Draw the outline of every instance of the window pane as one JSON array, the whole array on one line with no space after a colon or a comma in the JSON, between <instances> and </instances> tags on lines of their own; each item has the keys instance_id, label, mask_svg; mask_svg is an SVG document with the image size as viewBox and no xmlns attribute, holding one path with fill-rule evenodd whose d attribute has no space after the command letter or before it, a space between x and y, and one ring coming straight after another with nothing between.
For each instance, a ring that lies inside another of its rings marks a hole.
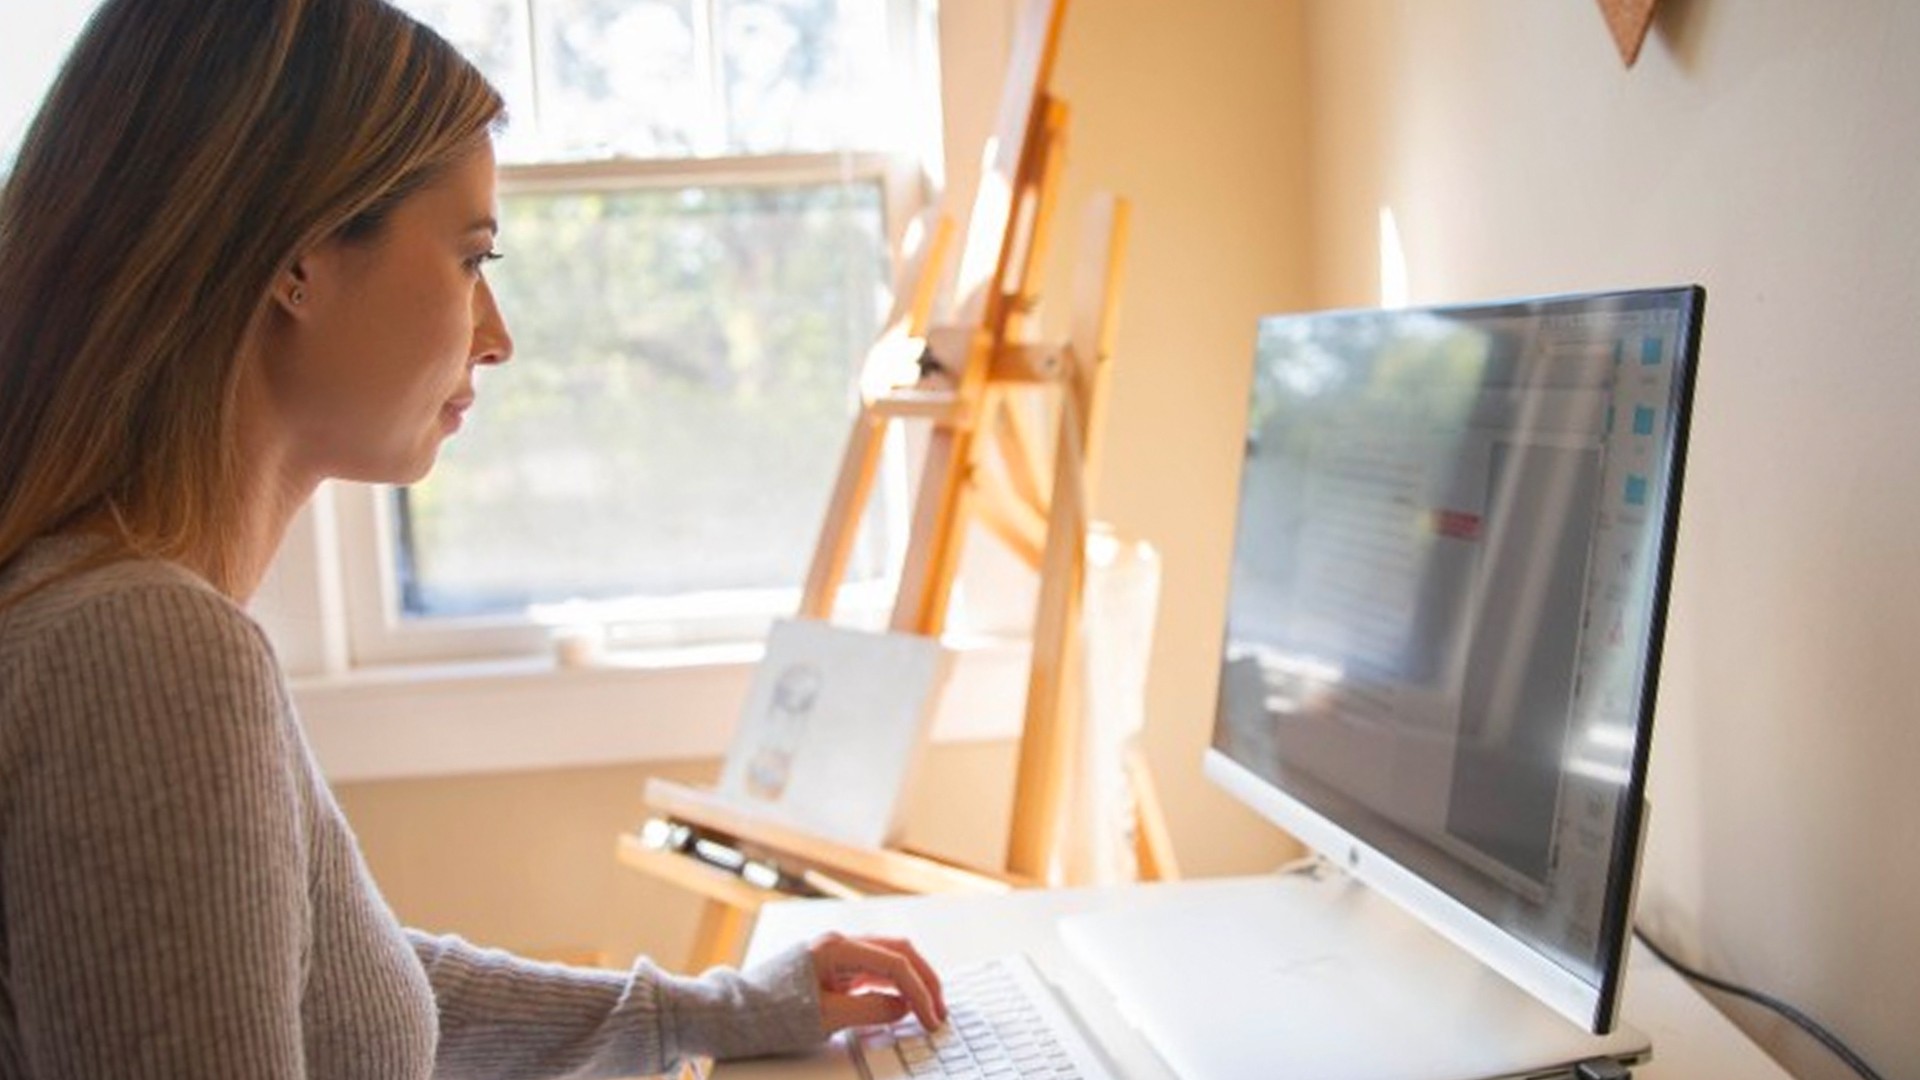
<instances>
[{"instance_id":1,"label":"window pane","mask_svg":"<svg viewBox=\"0 0 1920 1080\"><path fill-rule=\"evenodd\" d=\"M888 45L885 4L869 0L717 0L721 15L729 152L750 153L878 147L888 129L884 108L903 97L899 87L889 91L885 84Z\"/></svg>"},{"instance_id":2,"label":"window pane","mask_svg":"<svg viewBox=\"0 0 1920 1080\"><path fill-rule=\"evenodd\" d=\"M888 150L902 130L900 112L910 106L888 30L891 0L531 0L402 0L403 7L436 27L476 62L508 96L512 122L501 145L502 162L678 158L839 150Z\"/></svg>"},{"instance_id":3,"label":"window pane","mask_svg":"<svg viewBox=\"0 0 1920 1080\"><path fill-rule=\"evenodd\" d=\"M713 98L705 73L704 0L546 0L538 6L541 85L541 156L547 160L684 157L700 153L704 133L713 127Z\"/></svg>"},{"instance_id":4,"label":"window pane","mask_svg":"<svg viewBox=\"0 0 1920 1080\"><path fill-rule=\"evenodd\" d=\"M851 421L856 363L876 333L885 282L881 200L877 185L855 185L518 195L503 199L503 260L490 272L516 342L515 361L485 373L472 424L446 445L432 478L408 492L402 503L404 609L414 616L519 610L529 603L733 589L796 587L802 584ZM871 522L850 576L877 575L883 568L878 534Z\"/></svg>"}]
</instances>

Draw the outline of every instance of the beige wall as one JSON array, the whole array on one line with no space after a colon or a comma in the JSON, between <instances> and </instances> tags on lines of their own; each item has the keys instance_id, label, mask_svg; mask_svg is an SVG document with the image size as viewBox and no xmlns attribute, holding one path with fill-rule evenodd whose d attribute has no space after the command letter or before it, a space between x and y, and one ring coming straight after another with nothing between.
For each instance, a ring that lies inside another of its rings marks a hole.
<instances>
[{"instance_id":1,"label":"beige wall","mask_svg":"<svg viewBox=\"0 0 1920 1080\"><path fill-rule=\"evenodd\" d=\"M1827 1021L1889 1076L1920 1076L1920 849L1912 830L1920 815L1920 691L1913 660L1920 652L1920 449L1911 410L1920 393L1920 6L1905 0L1667 0L1636 69L1622 70L1594 4L1583 0L1316 0L1308 5L1315 302L1337 306L1378 300L1378 209L1391 207L1402 231L1414 301L1443 301L1553 290L1698 281L1710 291L1677 574L1652 765L1653 811L1640 907L1643 923L1716 972L1775 992ZM1841 1075L1807 1043L1748 1010L1737 1014L1803 1076Z\"/></svg>"}]
</instances>

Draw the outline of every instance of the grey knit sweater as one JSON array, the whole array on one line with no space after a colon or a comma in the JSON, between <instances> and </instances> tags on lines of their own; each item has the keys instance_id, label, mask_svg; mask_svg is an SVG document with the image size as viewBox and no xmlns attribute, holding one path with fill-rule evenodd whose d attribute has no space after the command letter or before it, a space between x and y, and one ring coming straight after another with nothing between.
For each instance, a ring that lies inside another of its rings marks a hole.
<instances>
[{"instance_id":1,"label":"grey knit sweater","mask_svg":"<svg viewBox=\"0 0 1920 1080\"><path fill-rule=\"evenodd\" d=\"M359 1078L619 1076L663 1071L683 1055L735 1056L800 1049L820 1040L817 993L805 951L794 950L745 975L719 970L696 979L671 976L644 962L624 973L539 964L401 927L374 887L346 822L313 763L268 641L242 610L186 570L158 561L124 561L68 578L0 610L0 1078ZM36 542L0 571L0 599L69 566L89 542L57 537Z\"/></svg>"}]
</instances>

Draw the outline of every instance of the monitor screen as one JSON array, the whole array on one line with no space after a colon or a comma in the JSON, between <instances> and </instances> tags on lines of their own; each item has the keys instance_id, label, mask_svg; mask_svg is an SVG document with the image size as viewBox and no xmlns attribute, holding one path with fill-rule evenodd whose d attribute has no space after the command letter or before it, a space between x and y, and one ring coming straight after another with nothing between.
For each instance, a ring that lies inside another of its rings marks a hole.
<instances>
[{"instance_id":1,"label":"monitor screen","mask_svg":"<svg viewBox=\"0 0 1920 1080\"><path fill-rule=\"evenodd\" d=\"M1690 287L1530 299L1492 304L1269 317L1259 325L1215 726L1208 775L1570 1017L1604 1033L1615 1017L1643 816L1643 790L1703 291Z\"/></svg>"}]
</instances>

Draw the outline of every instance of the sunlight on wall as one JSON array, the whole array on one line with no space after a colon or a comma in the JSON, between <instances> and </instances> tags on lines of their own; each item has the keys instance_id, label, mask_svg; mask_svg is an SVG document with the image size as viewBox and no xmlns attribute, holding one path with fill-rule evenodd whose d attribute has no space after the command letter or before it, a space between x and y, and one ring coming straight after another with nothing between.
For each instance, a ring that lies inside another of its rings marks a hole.
<instances>
[{"instance_id":1,"label":"sunlight on wall","mask_svg":"<svg viewBox=\"0 0 1920 1080\"><path fill-rule=\"evenodd\" d=\"M1397 221L1391 207L1383 205L1379 212L1380 307L1401 308L1408 304L1409 288L1406 258Z\"/></svg>"}]
</instances>

